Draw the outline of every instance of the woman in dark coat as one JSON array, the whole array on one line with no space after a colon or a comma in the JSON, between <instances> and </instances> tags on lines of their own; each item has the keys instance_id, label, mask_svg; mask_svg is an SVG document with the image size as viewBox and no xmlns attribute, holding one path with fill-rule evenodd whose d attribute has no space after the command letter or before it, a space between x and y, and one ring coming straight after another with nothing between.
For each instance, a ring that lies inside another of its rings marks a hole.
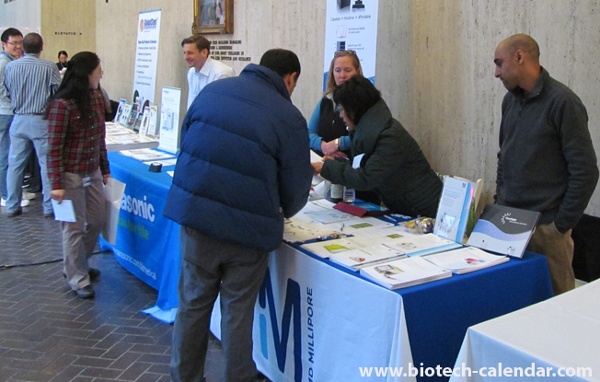
<instances>
[{"instance_id":1,"label":"woman in dark coat","mask_svg":"<svg viewBox=\"0 0 600 382\"><path fill-rule=\"evenodd\" d=\"M418 144L399 122L393 118L389 109L381 97L380 93L369 80L361 76L354 76L336 89L333 94L334 101L342 107L340 114L347 126L351 137L351 158L348 160L325 157L323 162L313 164L314 169L333 183L363 191L371 190L377 193L386 207L397 213L413 216L424 216L435 217L442 188L442 182L430 166Z\"/></svg>"}]
</instances>

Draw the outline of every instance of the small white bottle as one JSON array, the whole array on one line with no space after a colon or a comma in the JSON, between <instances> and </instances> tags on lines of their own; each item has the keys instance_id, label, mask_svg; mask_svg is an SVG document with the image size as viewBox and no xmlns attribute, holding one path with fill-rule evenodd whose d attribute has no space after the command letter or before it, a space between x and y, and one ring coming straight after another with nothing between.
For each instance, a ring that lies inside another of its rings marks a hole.
<instances>
[{"instance_id":1,"label":"small white bottle","mask_svg":"<svg viewBox=\"0 0 600 382\"><path fill-rule=\"evenodd\" d=\"M342 185L334 184L332 182L328 195L328 200L335 203L342 201L344 196L344 188Z\"/></svg>"}]
</instances>

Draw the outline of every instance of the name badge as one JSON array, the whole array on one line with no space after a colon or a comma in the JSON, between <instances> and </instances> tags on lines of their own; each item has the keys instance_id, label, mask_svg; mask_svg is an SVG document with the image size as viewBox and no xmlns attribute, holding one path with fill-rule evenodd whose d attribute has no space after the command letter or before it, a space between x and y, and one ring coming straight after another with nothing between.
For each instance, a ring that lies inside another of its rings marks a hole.
<instances>
[{"instance_id":1,"label":"name badge","mask_svg":"<svg viewBox=\"0 0 600 382\"><path fill-rule=\"evenodd\" d=\"M84 176L82 179L83 186L84 188L90 186L91 184L91 177L89 176Z\"/></svg>"},{"instance_id":2,"label":"name badge","mask_svg":"<svg viewBox=\"0 0 600 382\"><path fill-rule=\"evenodd\" d=\"M365 154L364 153L359 155L358 155L353 158L353 162L352 167L355 169L357 169L361 167L361 162Z\"/></svg>"}]
</instances>

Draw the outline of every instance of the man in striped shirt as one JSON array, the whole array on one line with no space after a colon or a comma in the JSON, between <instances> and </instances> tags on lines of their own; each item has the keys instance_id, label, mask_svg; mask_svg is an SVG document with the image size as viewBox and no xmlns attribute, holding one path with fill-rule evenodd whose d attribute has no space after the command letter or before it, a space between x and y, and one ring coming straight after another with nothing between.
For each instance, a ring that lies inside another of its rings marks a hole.
<instances>
[{"instance_id":1,"label":"man in striped shirt","mask_svg":"<svg viewBox=\"0 0 600 382\"><path fill-rule=\"evenodd\" d=\"M43 187L43 212L45 217L53 217L53 212L50 199L50 190L46 167L46 160L48 140L48 134L47 121L43 120L43 115L46 109L49 98L58 89L61 79L57 66L53 62L46 60L42 60L39 56L43 49L43 39L38 33L28 33L23 40L24 57L18 60L12 61L5 66L4 79L4 84L9 93L13 110L15 115L10 128L11 147L9 153L9 162L7 178L7 185L8 197L6 203L7 217L19 216L22 212L21 206L23 174L27 160L34 146L40 167Z\"/></svg>"}]
</instances>

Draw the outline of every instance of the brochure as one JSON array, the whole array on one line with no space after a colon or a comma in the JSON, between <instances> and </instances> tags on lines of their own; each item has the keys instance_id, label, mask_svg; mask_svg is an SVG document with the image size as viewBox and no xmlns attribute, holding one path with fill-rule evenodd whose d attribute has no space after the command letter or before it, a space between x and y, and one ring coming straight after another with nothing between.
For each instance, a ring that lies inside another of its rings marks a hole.
<instances>
[{"instance_id":1,"label":"brochure","mask_svg":"<svg viewBox=\"0 0 600 382\"><path fill-rule=\"evenodd\" d=\"M113 122L117 123L121 120L125 105L127 104L127 100L124 98L120 98L115 116Z\"/></svg>"},{"instance_id":2,"label":"brochure","mask_svg":"<svg viewBox=\"0 0 600 382\"><path fill-rule=\"evenodd\" d=\"M470 236L467 244L486 250L497 253L511 256L521 258L535 229L540 213L511 207L490 204L485 207Z\"/></svg>"},{"instance_id":3,"label":"brochure","mask_svg":"<svg viewBox=\"0 0 600 382\"><path fill-rule=\"evenodd\" d=\"M453 241L459 243L463 242L467 226L470 211L474 196L474 184L468 180L452 177L445 177L442 194L440 200L433 232L436 235Z\"/></svg>"},{"instance_id":4,"label":"brochure","mask_svg":"<svg viewBox=\"0 0 600 382\"><path fill-rule=\"evenodd\" d=\"M435 265L421 257L413 257L411 258L404 258L381 264L365 267L360 269L360 274L366 278L389 289L397 289L420 284L444 278L450 277L453 273Z\"/></svg>"},{"instance_id":5,"label":"brochure","mask_svg":"<svg viewBox=\"0 0 600 382\"><path fill-rule=\"evenodd\" d=\"M311 253L323 258L328 258L337 253L340 253L356 249L365 247L371 244L369 241L356 237L345 237L336 239L319 241L303 244L301 247L305 249Z\"/></svg>"},{"instance_id":6,"label":"brochure","mask_svg":"<svg viewBox=\"0 0 600 382\"><path fill-rule=\"evenodd\" d=\"M424 256L425 259L440 267L448 270L456 274L462 274L493 266L510 260L507 256L494 255L474 247L465 247L445 252L437 253Z\"/></svg>"},{"instance_id":7,"label":"brochure","mask_svg":"<svg viewBox=\"0 0 600 382\"><path fill-rule=\"evenodd\" d=\"M347 268L357 271L362 267L369 266L379 263L385 262L402 257L406 257L406 255L401 252L383 244L375 245L347 251L332 254L330 260Z\"/></svg>"},{"instance_id":8,"label":"brochure","mask_svg":"<svg viewBox=\"0 0 600 382\"><path fill-rule=\"evenodd\" d=\"M409 257L426 255L428 254L450 250L462 247L462 244L437 236L431 233L427 234L421 235L413 235L407 234L398 240L388 241L385 244L404 253Z\"/></svg>"},{"instance_id":9,"label":"brochure","mask_svg":"<svg viewBox=\"0 0 600 382\"><path fill-rule=\"evenodd\" d=\"M131 114L132 108L132 104L125 103L122 108L122 112L118 115L118 119L116 119L116 122L121 125L126 126Z\"/></svg>"}]
</instances>

